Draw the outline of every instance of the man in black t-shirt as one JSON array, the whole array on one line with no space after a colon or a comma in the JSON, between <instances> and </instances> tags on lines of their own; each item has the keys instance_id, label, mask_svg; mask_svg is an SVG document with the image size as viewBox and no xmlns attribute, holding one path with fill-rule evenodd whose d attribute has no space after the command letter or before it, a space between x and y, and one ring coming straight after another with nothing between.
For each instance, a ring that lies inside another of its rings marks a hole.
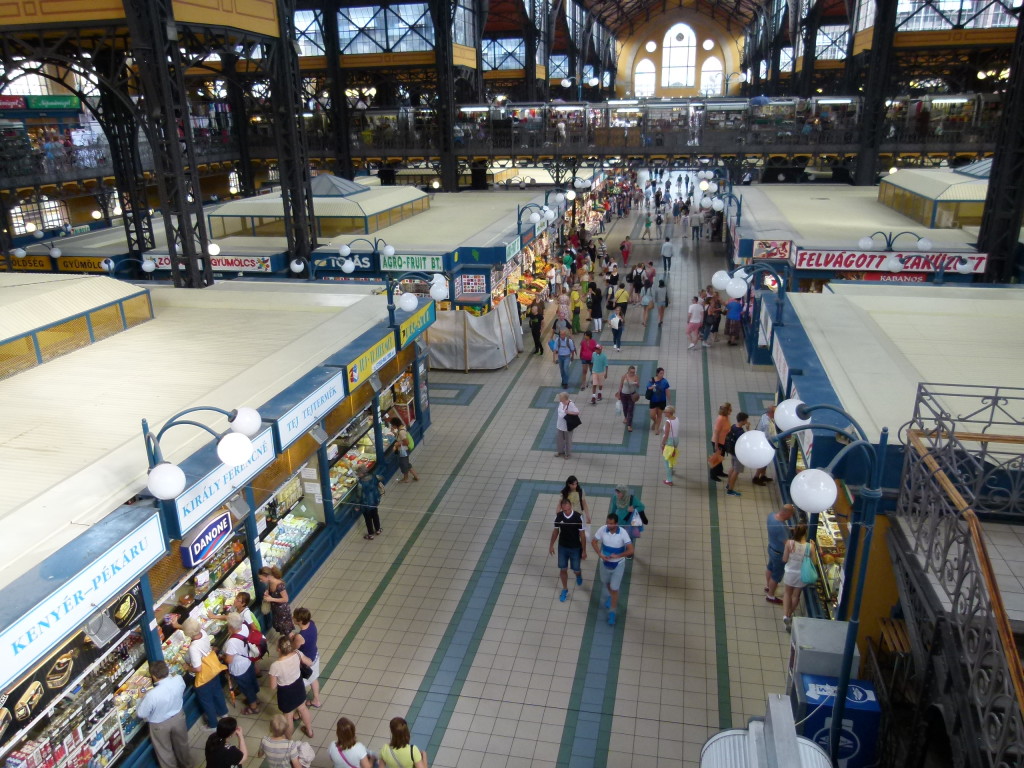
<instances>
[{"instance_id":1,"label":"man in black t-shirt","mask_svg":"<svg viewBox=\"0 0 1024 768\"><path fill-rule=\"evenodd\" d=\"M573 510L571 502L564 498L559 501L559 510L556 516L550 542L549 554L554 555L556 539L558 543L558 563L562 588L559 600L565 602L568 595L567 569L570 565L575 573L577 585L582 585L581 560L587 558L583 519L579 512Z\"/></svg>"}]
</instances>

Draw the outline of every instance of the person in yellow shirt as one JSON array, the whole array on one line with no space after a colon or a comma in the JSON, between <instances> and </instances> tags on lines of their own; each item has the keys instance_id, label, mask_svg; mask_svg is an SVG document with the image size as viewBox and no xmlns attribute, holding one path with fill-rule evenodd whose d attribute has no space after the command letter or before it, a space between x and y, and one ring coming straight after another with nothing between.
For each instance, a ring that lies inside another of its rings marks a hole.
<instances>
[{"instance_id":1,"label":"person in yellow shirt","mask_svg":"<svg viewBox=\"0 0 1024 768\"><path fill-rule=\"evenodd\" d=\"M572 331L575 335L581 333L581 323L582 297L579 284L575 284L570 293L571 323Z\"/></svg>"},{"instance_id":2,"label":"person in yellow shirt","mask_svg":"<svg viewBox=\"0 0 1024 768\"><path fill-rule=\"evenodd\" d=\"M627 307L629 303L629 291L625 285L619 285L616 289L613 301L616 306L621 310L621 314L624 319Z\"/></svg>"}]
</instances>

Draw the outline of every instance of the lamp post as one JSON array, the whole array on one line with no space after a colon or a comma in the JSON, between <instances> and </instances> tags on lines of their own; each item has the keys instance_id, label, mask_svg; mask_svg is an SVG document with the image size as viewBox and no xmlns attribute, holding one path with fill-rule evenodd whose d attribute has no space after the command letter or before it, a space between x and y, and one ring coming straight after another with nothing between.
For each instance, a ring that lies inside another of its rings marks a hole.
<instances>
[{"instance_id":1,"label":"lamp post","mask_svg":"<svg viewBox=\"0 0 1024 768\"><path fill-rule=\"evenodd\" d=\"M778 299L774 324L780 327L784 325L783 312L786 299L785 281L776 269L768 264L762 262L758 262L747 266L730 270L718 270L712 277L712 286L717 290L724 290L730 298L740 299L746 296L753 274L760 272L768 273L775 278L778 289Z\"/></svg>"},{"instance_id":2,"label":"lamp post","mask_svg":"<svg viewBox=\"0 0 1024 768\"><path fill-rule=\"evenodd\" d=\"M582 102L582 89L585 82L587 86L592 88L596 87L600 84L600 80L596 77L592 77L584 81L581 77L574 76L561 79L560 83L563 88L568 89L572 87L575 82L577 89L576 100Z\"/></svg>"},{"instance_id":3,"label":"lamp post","mask_svg":"<svg viewBox=\"0 0 1024 768\"><path fill-rule=\"evenodd\" d=\"M398 327L395 315L397 307L406 312L414 312L419 303L415 294L406 292L399 295L396 308L395 293L395 288L402 281L411 278L416 278L432 283L429 293L432 300L440 302L448 299L449 295L447 280L442 273L417 272L413 271L394 275L388 273L385 280L385 284L387 296L387 308L390 327Z\"/></svg>"},{"instance_id":4,"label":"lamp post","mask_svg":"<svg viewBox=\"0 0 1024 768\"><path fill-rule=\"evenodd\" d=\"M528 203L524 205L517 205L517 234L522 236L522 228L523 214L530 210L534 211L529 215L529 219L532 224L536 224L544 220L549 224L554 221L558 214L555 210L545 205L540 205L536 203ZM571 190L565 194L565 199L574 199L576 193ZM568 197L570 193L573 197Z\"/></svg>"},{"instance_id":5,"label":"lamp post","mask_svg":"<svg viewBox=\"0 0 1024 768\"><path fill-rule=\"evenodd\" d=\"M863 237L858 242L859 247L863 250L870 250L874 248L875 244L874 238L877 236L883 236L885 243L884 251L891 252L894 250L894 243L900 236L907 235L917 238L917 246L919 250L926 251L932 249L932 244L930 240L913 232L907 231L903 231L896 233L890 232L876 231L872 235Z\"/></svg>"},{"instance_id":6,"label":"lamp post","mask_svg":"<svg viewBox=\"0 0 1024 768\"><path fill-rule=\"evenodd\" d=\"M935 274L934 284L943 284L945 275L949 269L950 260L955 258L955 270L958 274L967 275L974 271L970 262L965 256L945 257L938 254L909 256L898 256L894 254L887 257L882 266L889 271L895 273L901 272L912 259L921 259L931 267Z\"/></svg>"},{"instance_id":7,"label":"lamp post","mask_svg":"<svg viewBox=\"0 0 1024 768\"><path fill-rule=\"evenodd\" d=\"M157 265L154 259L143 256L142 259L125 258L116 262L112 259L108 258L103 259L100 263L101 268L113 278L117 270L121 269L125 265L129 263L139 264L143 272L151 275L156 269Z\"/></svg>"},{"instance_id":8,"label":"lamp post","mask_svg":"<svg viewBox=\"0 0 1024 768\"><path fill-rule=\"evenodd\" d=\"M744 465L756 468L766 467L774 458L776 445L784 438L809 429L823 429L850 438L846 430L831 424L811 424L810 415L816 411L829 411L839 414L853 427L856 437L839 451L825 469L808 469L796 475L791 482L790 491L794 505L810 514L821 514L835 503L838 492L832 473L835 466L854 450L863 450L867 458L869 479L860 492L862 502L859 512L855 506L851 515L849 539L844 567L844 584L849 585L854 566L858 566L852 607L845 589L838 608L838 615L847 617L847 629L839 678L834 700L829 740L832 765L838 765L841 731L857 638L874 522L881 491L882 474L888 438L888 428L882 428L877 446L870 442L860 424L848 413L837 406L826 404L808 405L797 399L787 399L777 406L774 421L783 431L771 438L756 430L746 432L736 441L736 457ZM861 536L864 540L863 553L858 552Z\"/></svg>"},{"instance_id":9,"label":"lamp post","mask_svg":"<svg viewBox=\"0 0 1024 768\"><path fill-rule=\"evenodd\" d=\"M745 73L739 72L735 72L724 75L724 86L722 95L727 96L729 92L729 86L731 81L735 80L741 84L746 83L747 77Z\"/></svg>"},{"instance_id":10,"label":"lamp post","mask_svg":"<svg viewBox=\"0 0 1024 768\"><path fill-rule=\"evenodd\" d=\"M243 465L251 457L253 449L251 438L258 433L262 425L262 420L257 410L243 407L230 411L210 406L198 406L181 411L173 416L155 433L150 430L147 419L141 421L149 468L147 487L154 497L163 501L174 499L185 490L186 478L180 467L164 459L159 441L167 431L175 426L188 425L204 430L217 439L217 456L224 464L234 466ZM200 422L182 417L201 411L211 411L226 416L229 424L229 429L223 433L219 433L212 428Z\"/></svg>"}]
</instances>

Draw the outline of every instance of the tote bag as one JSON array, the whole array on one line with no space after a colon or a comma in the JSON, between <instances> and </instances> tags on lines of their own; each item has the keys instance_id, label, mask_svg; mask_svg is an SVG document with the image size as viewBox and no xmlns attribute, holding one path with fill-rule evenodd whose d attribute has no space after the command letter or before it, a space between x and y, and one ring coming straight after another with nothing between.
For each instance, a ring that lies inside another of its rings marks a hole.
<instances>
[{"instance_id":1,"label":"tote bag","mask_svg":"<svg viewBox=\"0 0 1024 768\"><path fill-rule=\"evenodd\" d=\"M818 573L810 557L811 551L811 546L809 542L801 564L801 581L806 585L814 584L818 579Z\"/></svg>"}]
</instances>

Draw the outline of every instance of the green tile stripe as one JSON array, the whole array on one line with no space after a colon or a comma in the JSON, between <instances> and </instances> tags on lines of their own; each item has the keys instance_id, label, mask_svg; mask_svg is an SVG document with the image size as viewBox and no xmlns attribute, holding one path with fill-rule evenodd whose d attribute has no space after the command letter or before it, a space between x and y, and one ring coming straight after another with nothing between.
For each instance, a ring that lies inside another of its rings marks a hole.
<instances>
[{"instance_id":1,"label":"green tile stripe","mask_svg":"<svg viewBox=\"0 0 1024 768\"><path fill-rule=\"evenodd\" d=\"M436 494L420 520L382 578L379 584L354 620L350 629L343 637L338 647L322 670L321 680L329 679L367 621L418 539L440 505L442 500L458 477L458 473L452 472L448 477ZM483 436L528 367L532 359L525 355L519 369L499 398L495 401L491 411L482 422L476 434L470 442L455 466L463 466L472 456Z\"/></svg>"},{"instance_id":2,"label":"green tile stripe","mask_svg":"<svg viewBox=\"0 0 1024 768\"><path fill-rule=\"evenodd\" d=\"M595 576L584 630L556 764L557 768L569 768L573 756L578 726L582 709L586 675L591 663L597 621L607 619L600 615L602 587L599 578ZM617 606L619 619L614 627L610 660L607 666L607 680L601 705L600 726L596 742L596 752L592 762L593 768L605 768L613 719L625 627L628 617L628 599L633 563L629 563L620 588ZM613 501L609 506L609 512L613 509Z\"/></svg>"},{"instance_id":3,"label":"green tile stripe","mask_svg":"<svg viewBox=\"0 0 1024 768\"><path fill-rule=\"evenodd\" d=\"M728 729L732 727L732 718L726 616L720 522L717 497L718 483L708 480L708 496L712 565L713 598L719 715L719 729ZM705 421L707 444L711 444L713 432L712 408L711 404L707 349L701 347Z\"/></svg>"}]
</instances>

